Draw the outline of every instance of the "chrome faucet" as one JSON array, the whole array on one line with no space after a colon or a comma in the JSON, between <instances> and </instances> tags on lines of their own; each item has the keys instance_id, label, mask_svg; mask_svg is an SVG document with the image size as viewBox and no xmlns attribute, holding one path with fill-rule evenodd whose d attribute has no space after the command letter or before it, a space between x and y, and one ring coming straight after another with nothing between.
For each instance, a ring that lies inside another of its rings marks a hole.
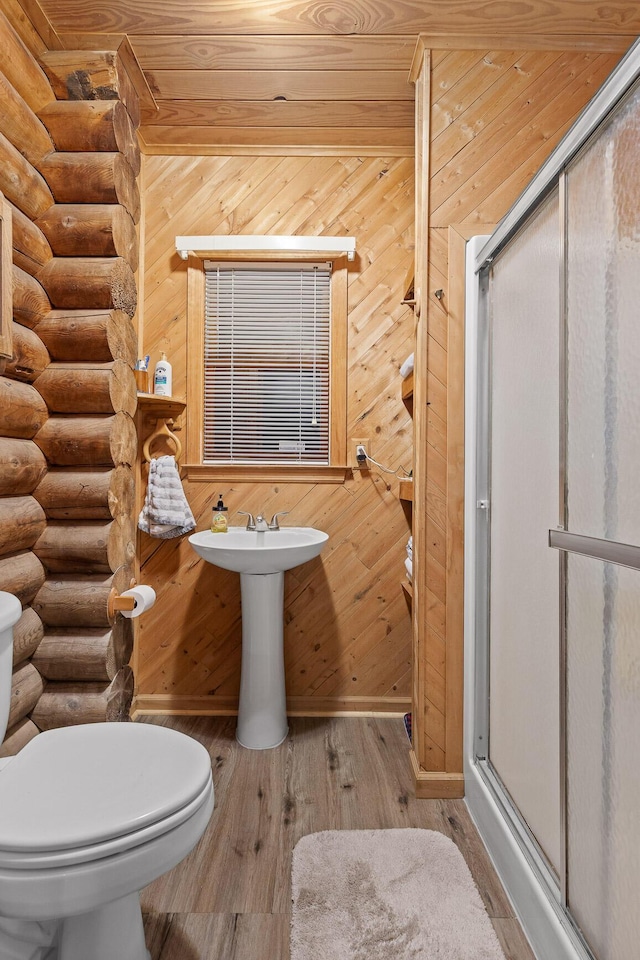
<instances>
[{"instance_id":1,"label":"chrome faucet","mask_svg":"<svg viewBox=\"0 0 640 960\"><path fill-rule=\"evenodd\" d=\"M256 523L252 514L248 512L242 511L237 511L238 515L243 515L248 517L246 528L247 531L256 531Z\"/></svg>"},{"instance_id":2,"label":"chrome faucet","mask_svg":"<svg viewBox=\"0 0 640 960\"><path fill-rule=\"evenodd\" d=\"M278 518L280 516L284 516L288 515L289 511L283 511L274 514L268 526L268 530L274 530L276 531L280 529Z\"/></svg>"},{"instance_id":3,"label":"chrome faucet","mask_svg":"<svg viewBox=\"0 0 640 960\"><path fill-rule=\"evenodd\" d=\"M251 513L243 511L237 511L238 515L248 516L246 530L251 531L264 532L268 530L277 531L280 529L278 517L288 515L289 511L283 511L275 513L268 524L263 514L258 514L255 518Z\"/></svg>"}]
</instances>

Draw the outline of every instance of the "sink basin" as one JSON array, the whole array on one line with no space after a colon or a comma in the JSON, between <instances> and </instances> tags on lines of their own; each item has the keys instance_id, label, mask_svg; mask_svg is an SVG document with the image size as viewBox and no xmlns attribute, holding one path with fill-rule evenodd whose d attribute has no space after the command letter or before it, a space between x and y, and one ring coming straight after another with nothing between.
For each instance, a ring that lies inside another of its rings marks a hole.
<instances>
[{"instance_id":1,"label":"sink basin","mask_svg":"<svg viewBox=\"0 0 640 960\"><path fill-rule=\"evenodd\" d=\"M205 560L224 569L245 574L263 575L283 572L318 556L328 538L328 534L311 527L284 527L277 531L251 532L244 527L229 527L227 534L202 531L189 536L189 542L195 551Z\"/></svg>"},{"instance_id":2,"label":"sink basin","mask_svg":"<svg viewBox=\"0 0 640 960\"><path fill-rule=\"evenodd\" d=\"M328 534L311 527L284 527L276 531L249 531L244 527L229 527L227 533L198 532L189 537L190 546L206 561L221 568L240 573L242 616L242 644L241 675L236 736L241 745L250 749L270 749L278 746L286 738L288 730L286 700L283 639L284 635L284 572L319 555L328 538Z\"/></svg>"}]
</instances>

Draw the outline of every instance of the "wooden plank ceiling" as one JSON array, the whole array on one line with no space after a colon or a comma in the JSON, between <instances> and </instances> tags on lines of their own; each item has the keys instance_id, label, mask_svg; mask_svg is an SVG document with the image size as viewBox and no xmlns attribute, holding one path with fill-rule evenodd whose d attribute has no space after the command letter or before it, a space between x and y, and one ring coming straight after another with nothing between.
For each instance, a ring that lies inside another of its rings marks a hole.
<instances>
[{"instance_id":1,"label":"wooden plank ceiling","mask_svg":"<svg viewBox=\"0 0 640 960\"><path fill-rule=\"evenodd\" d=\"M625 48L640 32L640 4L635 0L529 0L526 4L515 0L260 0L56 0L39 0L39 6L53 27L47 39L51 47L92 49L111 48L127 39L148 83L141 133L144 147L151 153L273 153L320 152L410 155L413 149L413 87L407 79L418 34L445 35L447 44L454 37L555 35L571 42L597 36L600 50ZM24 7L38 9L37 0L22 0Z\"/></svg>"}]
</instances>

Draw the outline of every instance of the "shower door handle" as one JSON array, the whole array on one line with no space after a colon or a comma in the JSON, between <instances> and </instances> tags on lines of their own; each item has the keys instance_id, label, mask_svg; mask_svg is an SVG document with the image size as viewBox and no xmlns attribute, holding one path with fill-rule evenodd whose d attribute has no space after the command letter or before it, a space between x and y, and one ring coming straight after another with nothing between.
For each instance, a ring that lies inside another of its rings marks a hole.
<instances>
[{"instance_id":1,"label":"shower door handle","mask_svg":"<svg viewBox=\"0 0 640 960\"><path fill-rule=\"evenodd\" d=\"M549 547L634 569L640 570L640 546L632 545L609 540L596 538L553 529L549 529Z\"/></svg>"}]
</instances>

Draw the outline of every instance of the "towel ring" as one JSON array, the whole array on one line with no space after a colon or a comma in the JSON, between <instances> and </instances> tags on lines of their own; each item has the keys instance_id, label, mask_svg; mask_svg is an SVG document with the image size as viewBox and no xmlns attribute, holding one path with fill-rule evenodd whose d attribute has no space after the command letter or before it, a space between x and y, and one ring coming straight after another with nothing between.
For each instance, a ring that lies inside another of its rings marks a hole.
<instances>
[{"instance_id":1,"label":"towel ring","mask_svg":"<svg viewBox=\"0 0 640 960\"><path fill-rule=\"evenodd\" d=\"M156 426L156 430L148 437L143 446L143 455L146 462L150 463L152 458L150 451L150 447L155 440L162 437L171 441L175 446L175 457L177 461L180 457L182 452L182 445L179 439L169 428L165 420L160 427Z\"/></svg>"}]
</instances>

